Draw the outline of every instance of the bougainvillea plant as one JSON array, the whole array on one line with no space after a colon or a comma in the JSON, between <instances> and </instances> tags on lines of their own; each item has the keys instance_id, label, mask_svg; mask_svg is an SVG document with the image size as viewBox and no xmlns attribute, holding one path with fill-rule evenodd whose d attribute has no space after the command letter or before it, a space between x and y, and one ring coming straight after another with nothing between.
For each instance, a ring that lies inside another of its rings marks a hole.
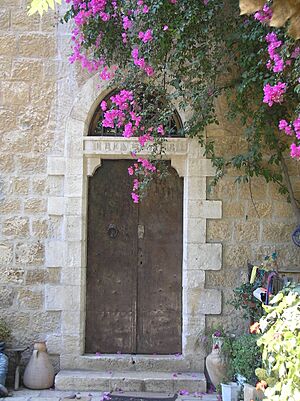
<instances>
[{"instance_id":1,"label":"bougainvillea plant","mask_svg":"<svg viewBox=\"0 0 300 401\"><path fill-rule=\"evenodd\" d=\"M108 80L112 88L120 87L120 91L111 102L111 108L103 103L104 125L121 130L125 137L138 137L141 148L147 147L151 157L147 159L134 155L137 161L128 172L134 176L133 200L137 203L153 175L162 175L163 168L164 142L169 135L168 124L175 108L189 111L190 118L185 122L181 135L197 137L216 169L216 174L211 184L214 184L222 177L228 167L235 167L239 172L239 180L248 181L254 176L263 176L267 182L272 181L278 184L280 191L288 195L299 218L299 210L292 191L284 158L285 152L290 148L291 157L300 159L299 104L299 77L300 57L299 44L282 29L270 28L269 21L271 17L270 2L260 11L246 18L239 15L238 0L134 0L66 0L70 7L63 19L72 23L73 53L70 58L71 63L78 62L90 72L99 74L99 79ZM212 123L218 124L215 106L217 97L227 95L229 108L227 117L243 128L246 145L234 156L220 155L216 153L213 140L205 137L205 127Z\"/></svg>"},{"instance_id":2,"label":"bougainvillea plant","mask_svg":"<svg viewBox=\"0 0 300 401\"><path fill-rule=\"evenodd\" d=\"M268 386L264 393L266 401L295 401L300 399L300 299L300 286L291 286L284 289L275 296L271 301L269 306L264 306L267 314L261 318L259 324L259 330L262 334L257 343L262 348L262 368L256 369L255 374Z\"/></svg>"}]
</instances>

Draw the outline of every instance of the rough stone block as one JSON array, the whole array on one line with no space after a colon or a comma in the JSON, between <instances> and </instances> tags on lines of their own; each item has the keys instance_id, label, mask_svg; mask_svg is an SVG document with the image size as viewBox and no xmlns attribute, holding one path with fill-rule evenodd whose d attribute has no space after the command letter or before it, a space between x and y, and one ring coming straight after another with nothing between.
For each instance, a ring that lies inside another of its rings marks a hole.
<instances>
[{"instance_id":1,"label":"rough stone block","mask_svg":"<svg viewBox=\"0 0 300 401\"><path fill-rule=\"evenodd\" d=\"M235 239L239 242L245 241L248 242L257 242L259 239L260 230L260 226L259 222L253 222L249 221L251 222L243 222L235 224Z\"/></svg>"},{"instance_id":2,"label":"rough stone block","mask_svg":"<svg viewBox=\"0 0 300 401\"><path fill-rule=\"evenodd\" d=\"M46 239L48 235L48 220L46 219L32 219L31 230L31 235L37 239L42 240L42 239Z\"/></svg>"},{"instance_id":3,"label":"rough stone block","mask_svg":"<svg viewBox=\"0 0 300 401\"><path fill-rule=\"evenodd\" d=\"M48 199L48 203L47 210L49 215L63 215L64 213L64 197L49 197Z\"/></svg>"},{"instance_id":4,"label":"rough stone block","mask_svg":"<svg viewBox=\"0 0 300 401\"><path fill-rule=\"evenodd\" d=\"M42 309L43 305L43 294L41 291L35 290L31 290L24 287L24 288L20 289L18 295L18 303L21 310Z\"/></svg>"},{"instance_id":5,"label":"rough stone block","mask_svg":"<svg viewBox=\"0 0 300 401\"><path fill-rule=\"evenodd\" d=\"M3 105L21 105L25 104L29 102L29 84L21 81L17 81L19 82L8 82L2 83L3 99Z\"/></svg>"},{"instance_id":6,"label":"rough stone block","mask_svg":"<svg viewBox=\"0 0 300 401\"><path fill-rule=\"evenodd\" d=\"M42 75L43 67L42 62L34 60L27 60L23 59L25 60L14 60L13 62L11 74L11 78L14 80L30 81L34 80L37 81ZM26 19L28 19L28 17L26 14Z\"/></svg>"},{"instance_id":7,"label":"rough stone block","mask_svg":"<svg viewBox=\"0 0 300 401\"><path fill-rule=\"evenodd\" d=\"M210 241L231 241L231 240L233 236L233 225L232 221L220 220L208 220L207 223L207 240Z\"/></svg>"},{"instance_id":8,"label":"rough stone block","mask_svg":"<svg viewBox=\"0 0 300 401\"><path fill-rule=\"evenodd\" d=\"M222 312L222 295L220 290L212 289L205 289L201 292L199 301L200 305L200 313L207 314L221 314Z\"/></svg>"},{"instance_id":9,"label":"rough stone block","mask_svg":"<svg viewBox=\"0 0 300 401\"><path fill-rule=\"evenodd\" d=\"M25 34L21 34L19 38L19 54L23 57L32 57L47 58L54 57L56 54L55 37L51 35L44 34L38 33L27 33Z\"/></svg>"},{"instance_id":10,"label":"rough stone block","mask_svg":"<svg viewBox=\"0 0 300 401\"><path fill-rule=\"evenodd\" d=\"M0 242L0 266L7 265L9 265L11 262L13 258L13 247L11 244L2 242L1 244Z\"/></svg>"},{"instance_id":11,"label":"rough stone block","mask_svg":"<svg viewBox=\"0 0 300 401\"><path fill-rule=\"evenodd\" d=\"M9 236L20 237L28 237L29 233L29 222L28 218L24 217L13 217L3 221L3 226L2 231L4 235Z\"/></svg>"},{"instance_id":12,"label":"rough stone block","mask_svg":"<svg viewBox=\"0 0 300 401\"><path fill-rule=\"evenodd\" d=\"M46 245L46 250L45 248L46 256L46 266L49 267L60 267L62 266L64 262L65 250L64 243L60 241L58 241L52 240L54 241L49 241Z\"/></svg>"},{"instance_id":13,"label":"rough stone block","mask_svg":"<svg viewBox=\"0 0 300 401\"><path fill-rule=\"evenodd\" d=\"M44 199L36 198L28 198L30 199L26 199L24 203L24 211L27 213L41 213L46 211L46 203Z\"/></svg>"},{"instance_id":14,"label":"rough stone block","mask_svg":"<svg viewBox=\"0 0 300 401\"><path fill-rule=\"evenodd\" d=\"M16 264L21 265L39 266L44 263L44 246L41 242L37 241L35 242L31 242L17 243L16 246L15 256Z\"/></svg>"},{"instance_id":15,"label":"rough stone block","mask_svg":"<svg viewBox=\"0 0 300 401\"><path fill-rule=\"evenodd\" d=\"M0 36L0 51L1 55L4 55L15 56L17 52L17 40L15 35L10 33L1 33Z\"/></svg>"},{"instance_id":16,"label":"rough stone block","mask_svg":"<svg viewBox=\"0 0 300 401\"><path fill-rule=\"evenodd\" d=\"M10 19L9 10L1 9L0 12L0 30L5 30L10 27L9 26Z\"/></svg>"}]
</instances>

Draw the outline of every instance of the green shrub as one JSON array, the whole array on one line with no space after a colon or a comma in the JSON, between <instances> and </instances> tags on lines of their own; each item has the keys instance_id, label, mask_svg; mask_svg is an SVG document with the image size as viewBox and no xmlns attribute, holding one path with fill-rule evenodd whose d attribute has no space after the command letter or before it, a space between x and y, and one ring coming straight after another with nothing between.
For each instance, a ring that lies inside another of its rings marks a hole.
<instances>
[{"instance_id":1,"label":"green shrub","mask_svg":"<svg viewBox=\"0 0 300 401\"><path fill-rule=\"evenodd\" d=\"M300 286L292 288L290 287L284 289L274 297L269 306L265 306L267 315L260 319L260 328L263 334L259 339L258 343L262 348L263 369L258 369L256 372L259 378L266 381L269 386L265 392L266 400L271 401L296 401L300 400Z\"/></svg>"},{"instance_id":2,"label":"green shrub","mask_svg":"<svg viewBox=\"0 0 300 401\"><path fill-rule=\"evenodd\" d=\"M231 357L229 360L229 370L230 376L234 377L237 373L245 377L248 383L255 385L257 381L255 373L256 368L261 367L261 353L260 349L257 344L257 341L259 336L254 334L246 334L239 337L232 342L232 348Z\"/></svg>"}]
</instances>

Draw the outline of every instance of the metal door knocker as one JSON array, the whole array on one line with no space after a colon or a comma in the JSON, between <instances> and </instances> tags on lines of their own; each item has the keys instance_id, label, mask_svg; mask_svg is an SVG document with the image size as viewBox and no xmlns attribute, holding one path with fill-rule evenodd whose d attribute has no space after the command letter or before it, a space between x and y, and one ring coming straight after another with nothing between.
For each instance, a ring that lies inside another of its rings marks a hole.
<instances>
[{"instance_id":1,"label":"metal door knocker","mask_svg":"<svg viewBox=\"0 0 300 401\"><path fill-rule=\"evenodd\" d=\"M107 232L110 238L114 239L118 236L119 232L115 224L110 224L108 227Z\"/></svg>"}]
</instances>

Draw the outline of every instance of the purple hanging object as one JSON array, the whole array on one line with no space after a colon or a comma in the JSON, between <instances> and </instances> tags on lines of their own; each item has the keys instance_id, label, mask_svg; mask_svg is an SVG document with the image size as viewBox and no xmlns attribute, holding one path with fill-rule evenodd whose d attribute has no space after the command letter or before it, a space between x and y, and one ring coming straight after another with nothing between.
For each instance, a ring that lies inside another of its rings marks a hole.
<instances>
[{"instance_id":1,"label":"purple hanging object","mask_svg":"<svg viewBox=\"0 0 300 401\"><path fill-rule=\"evenodd\" d=\"M269 274L267 282L267 286L266 299L265 304L268 305L269 303L269 298L272 290L273 278L278 275L276 272L273 272Z\"/></svg>"}]
</instances>

